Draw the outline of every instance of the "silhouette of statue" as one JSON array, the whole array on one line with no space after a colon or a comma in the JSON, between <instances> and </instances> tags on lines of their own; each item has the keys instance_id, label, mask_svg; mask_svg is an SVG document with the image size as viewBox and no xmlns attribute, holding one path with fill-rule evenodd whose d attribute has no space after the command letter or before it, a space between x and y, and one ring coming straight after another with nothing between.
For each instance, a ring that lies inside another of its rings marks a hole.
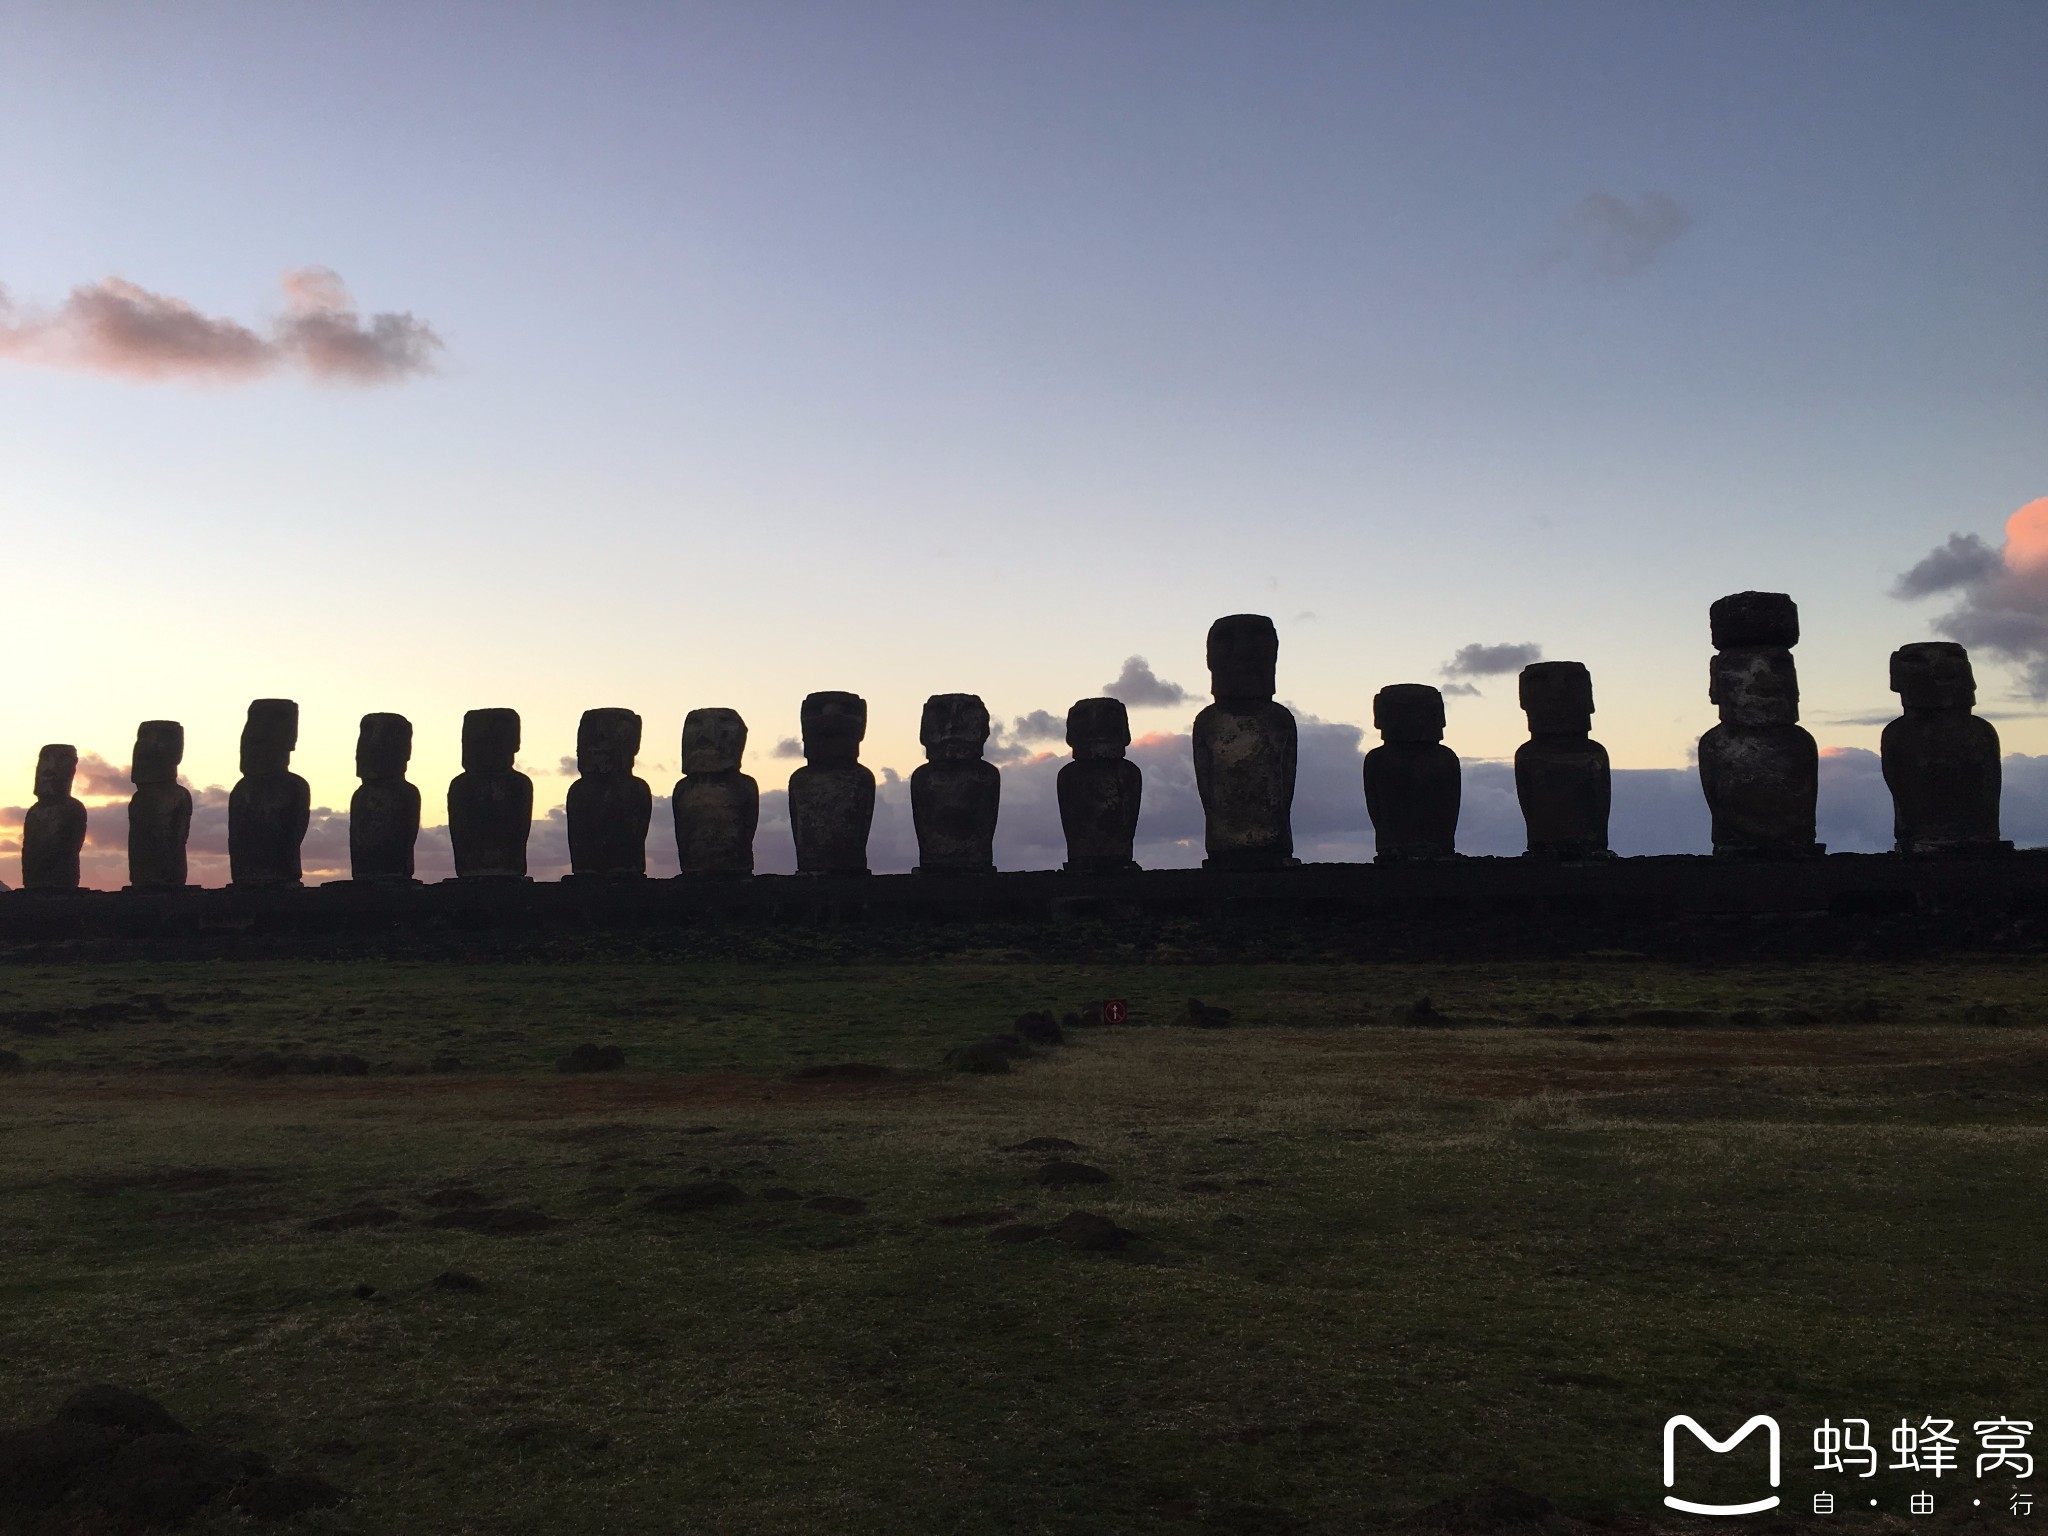
<instances>
[{"instance_id":1,"label":"silhouette of statue","mask_svg":"<svg viewBox=\"0 0 2048 1536\"><path fill-rule=\"evenodd\" d=\"M527 878L527 845L531 827L533 791L531 780L512 766L521 741L519 713L506 707L471 710L464 715L461 740L463 771L450 784L448 795L449 828L456 877L466 880L523 880Z\"/></svg>"},{"instance_id":2,"label":"silhouette of statue","mask_svg":"<svg viewBox=\"0 0 2048 1536\"><path fill-rule=\"evenodd\" d=\"M801 710L801 726L806 765L793 772L788 787L788 806L799 873L825 875L867 875L867 843L873 817L875 786L874 774L857 760L867 721L867 703L857 695L845 692L818 692L805 697Z\"/></svg>"},{"instance_id":3,"label":"silhouette of statue","mask_svg":"<svg viewBox=\"0 0 2048 1536\"><path fill-rule=\"evenodd\" d=\"M1139 868L1132 853L1142 797L1142 770L1125 755L1131 736L1126 705L1113 697L1078 700L1066 715L1066 738L1074 757L1057 775L1057 796L1068 856L1064 868L1070 872L1092 874L1124 872Z\"/></svg>"},{"instance_id":4,"label":"silhouette of statue","mask_svg":"<svg viewBox=\"0 0 2048 1536\"><path fill-rule=\"evenodd\" d=\"M1373 722L1384 742L1364 757L1363 780L1367 810L1375 832L1376 862L1454 858L1454 844L1461 799L1460 759L1441 740L1445 726L1445 706L1440 689L1424 684L1394 684L1380 690L1373 699Z\"/></svg>"},{"instance_id":5,"label":"silhouette of statue","mask_svg":"<svg viewBox=\"0 0 2048 1536\"><path fill-rule=\"evenodd\" d=\"M1890 688L1900 695L1904 714L1886 726L1881 739L1882 772L1894 798L1896 851L1906 854L1982 855L2010 851L2012 844L1998 838L2002 769L1998 734L1991 723L1972 714L1976 699L1973 673L1966 648L1950 642L1924 642L1902 646L1890 656Z\"/></svg>"},{"instance_id":6,"label":"silhouette of statue","mask_svg":"<svg viewBox=\"0 0 2048 1536\"><path fill-rule=\"evenodd\" d=\"M1273 869L1298 863L1293 856L1291 817L1297 756L1297 725L1290 711L1275 702L1278 637L1270 617L1242 613L1217 619L1208 632L1207 657L1215 702L1200 712L1193 727L1193 755L1198 791L1205 811L1207 867L1223 869Z\"/></svg>"},{"instance_id":7,"label":"silhouette of statue","mask_svg":"<svg viewBox=\"0 0 2048 1536\"><path fill-rule=\"evenodd\" d=\"M231 884L254 887L298 885L302 880L300 852L310 815L310 792L305 780L290 771L290 757L296 745L299 706L292 700L262 699L251 703L240 741L241 777L229 795L229 851Z\"/></svg>"},{"instance_id":8,"label":"silhouette of statue","mask_svg":"<svg viewBox=\"0 0 2048 1536\"><path fill-rule=\"evenodd\" d=\"M421 820L421 794L405 777L412 749L412 724L403 716L390 713L371 713L361 718L356 754L356 770L361 783L351 798L349 828L351 879L356 882L411 882L415 871L415 846Z\"/></svg>"},{"instance_id":9,"label":"silhouette of statue","mask_svg":"<svg viewBox=\"0 0 2048 1536\"><path fill-rule=\"evenodd\" d=\"M982 755L991 728L987 709L979 697L967 694L945 694L929 697L922 710L920 736L928 761L913 771L910 781L912 813L920 860L916 872L926 874L994 874L992 847L1001 793L1001 772Z\"/></svg>"},{"instance_id":10,"label":"silhouette of statue","mask_svg":"<svg viewBox=\"0 0 2048 1536\"><path fill-rule=\"evenodd\" d=\"M1719 708L1721 723L1699 740L1700 779L1712 816L1714 852L1719 856L1770 859L1814 857L1824 850L1815 840L1819 753L1811 736L1798 726L1798 685L1791 649L1799 635L1796 605L1786 594L1748 592L1719 599L1711 609L1711 634L1717 649L1710 666L1710 698Z\"/></svg>"},{"instance_id":11,"label":"silhouette of statue","mask_svg":"<svg viewBox=\"0 0 2048 1536\"><path fill-rule=\"evenodd\" d=\"M131 779L136 788L128 806L128 854L130 886L137 890L181 889L187 881L187 844L193 808L191 793L177 781L184 745L184 729L178 721L142 721L132 755Z\"/></svg>"},{"instance_id":12,"label":"silhouette of statue","mask_svg":"<svg viewBox=\"0 0 2048 1536\"><path fill-rule=\"evenodd\" d=\"M739 712L725 707L690 710L685 719L681 741L682 776L673 789L672 804L680 873L689 877L742 877L754 872L754 841L759 819L759 789L754 779L740 771L748 730Z\"/></svg>"},{"instance_id":13,"label":"silhouette of statue","mask_svg":"<svg viewBox=\"0 0 2048 1536\"><path fill-rule=\"evenodd\" d=\"M645 876L645 843L651 816L651 790L647 783L631 772L642 738L642 722L637 713L621 707L585 710L579 724L577 743L579 778L569 787L566 808L572 872L577 878L636 879Z\"/></svg>"},{"instance_id":14,"label":"silhouette of statue","mask_svg":"<svg viewBox=\"0 0 2048 1536\"><path fill-rule=\"evenodd\" d=\"M1517 749L1514 760L1517 793L1527 828L1529 857L1575 859L1612 857L1607 844L1612 782L1608 754L1602 745L1589 737L1594 706L1590 674L1582 663L1567 661L1537 662L1525 667L1519 675L1519 701L1527 717L1531 738Z\"/></svg>"},{"instance_id":15,"label":"silhouette of statue","mask_svg":"<svg viewBox=\"0 0 2048 1536\"><path fill-rule=\"evenodd\" d=\"M80 883L80 857L87 830L87 808L70 794L79 756L71 745L51 744L40 748L34 779L34 804L25 812L21 843L21 878L25 890L76 890Z\"/></svg>"}]
</instances>

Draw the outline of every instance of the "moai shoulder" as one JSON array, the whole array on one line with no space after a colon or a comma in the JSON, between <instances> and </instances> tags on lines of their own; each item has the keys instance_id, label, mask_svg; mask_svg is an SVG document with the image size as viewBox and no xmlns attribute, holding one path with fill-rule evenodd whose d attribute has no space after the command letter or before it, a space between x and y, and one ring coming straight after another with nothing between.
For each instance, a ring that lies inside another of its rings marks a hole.
<instances>
[{"instance_id":1,"label":"moai shoulder","mask_svg":"<svg viewBox=\"0 0 2048 1536\"><path fill-rule=\"evenodd\" d=\"M1074 759L1062 767L1057 778L1057 796L1068 856L1064 869L1077 874L1119 873L1137 869L1133 844L1142 801L1142 771L1127 755L1131 734L1126 706L1117 699L1100 697L1077 701L1067 713L1065 734Z\"/></svg>"},{"instance_id":2,"label":"moai shoulder","mask_svg":"<svg viewBox=\"0 0 2048 1536\"><path fill-rule=\"evenodd\" d=\"M1425 684L1394 684L1380 690L1373 699L1373 722L1384 743L1367 754L1362 765L1365 800L1375 835L1376 861L1454 858L1455 836L1461 801L1461 768L1456 754L1441 743L1447 719L1441 690Z\"/></svg>"}]
</instances>

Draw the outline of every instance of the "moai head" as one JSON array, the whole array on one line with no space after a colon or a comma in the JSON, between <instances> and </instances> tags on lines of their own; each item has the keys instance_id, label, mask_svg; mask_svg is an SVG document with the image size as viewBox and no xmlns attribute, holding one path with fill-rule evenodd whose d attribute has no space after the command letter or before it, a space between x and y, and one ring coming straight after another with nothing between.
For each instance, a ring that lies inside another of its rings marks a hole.
<instances>
[{"instance_id":1,"label":"moai head","mask_svg":"<svg viewBox=\"0 0 2048 1536\"><path fill-rule=\"evenodd\" d=\"M1788 651L1779 647L1746 647L1715 653L1710 662L1710 700L1718 706L1723 724L1753 728L1796 724L1799 717L1799 696L1795 666Z\"/></svg>"},{"instance_id":2,"label":"moai head","mask_svg":"<svg viewBox=\"0 0 2048 1536\"><path fill-rule=\"evenodd\" d=\"M79 756L74 746L62 744L49 744L40 748L34 780L34 793L37 800L69 798Z\"/></svg>"},{"instance_id":3,"label":"moai head","mask_svg":"<svg viewBox=\"0 0 2048 1536\"><path fill-rule=\"evenodd\" d=\"M1969 710L1976 702L1974 676L1966 648L1953 642L1922 642L1904 645L1890 655L1890 686L1907 709L1942 710Z\"/></svg>"},{"instance_id":4,"label":"moai head","mask_svg":"<svg viewBox=\"0 0 2048 1536\"><path fill-rule=\"evenodd\" d=\"M1066 738L1076 761L1124 758L1131 738L1127 709L1123 702L1113 698L1100 697L1076 701L1066 716Z\"/></svg>"},{"instance_id":5,"label":"moai head","mask_svg":"<svg viewBox=\"0 0 2048 1536\"><path fill-rule=\"evenodd\" d=\"M1525 711L1532 734L1584 734L1590 731L1594 704L1590 673L1582 663L1567 661L1536 662L1524 668L1519 675L1519 706Z\"/></svg>"},{"instance_id":6,"label":"moai head","mask_svg":"<svg viewBox=\"0 0 2048 1536\"><path fill-rule=\"evenodd\" d=\"M922 709L920 739L930 762L980 760L990 732L989 713L979 696L965 694L943 694L929 697Z\"/></svg>"},{"instance_id":7,"label":"moai head","mask_svg":"<svg viewBox=\"0 0 2048 1536\"><path fill-rule=\"evenodd\" d=\"M259 699L251 703L240 741L240 771L245 775L289 772L290 756L295 747L298 725L298 707L295 701L279 699Z\"/></svg>"},{"instance_id":8,"label":"moai head","mask_svg":"<svg viewBox=\"0 0 2048 1536\"><path fill-rule=\"evenodd\" d=\"M582 775L630 774L641 743L642 721L638 714L628 709L611 707L586 710L580 718L577 739L578 770Z\"/></svg>"},{"instance_id":9,"label":"moai head","mask_svg":"<svg viewBox=\"0 0 2048 1536\"><path fill-rule=\"evenodd\" d=\"M356 753L356 773L363 780L397 780L403 778L410 758L412 743L412 725L404 716L390 713L372 713L361 718Z\"/></svg>"},{"instance_id":10,"label":"moai head","mask_svg":"<svg viewBox=\"0 0 2048 1536\"><path fill-rule=\"evenodd\" d=\"M461 755L464 771L498 773L511 771L521 740L520 718L516 710L505 708L488 708L467 711L464 716L461 737Z\"/></svg>"},{"instance_id":11,"label":"moai head","mask_svg":"<svg viewBox=\"0 0 2048 1536\"><path fill-rule=\"evenodd\" d=\"M815 766L849 766L857 762L867 722L867 707L864 699L852 693L826 691L805 696L800 711L800 724L806 761Z\"/></svg>"},{"instance_id":12,"label":"moai head","mask_svg":"<svg viewBox=\"0 0 2048 1536\"><path fill-rule=\"evenodd\" d=\"M681 742L681 764L684 775L736 772L740 769L747 738L747 726L737 711L727 708L704 708L688 712L683 727Z\"/></svg>"},{"instance_id":13,"label":"moai head","mask_svg":"<svg viewBox=\"0 0 2048 1536\"><path fill-rule=\"evenodd\" d=\"M1442 692L1433 686L1420 684L1395 684L1381 689L1373 698L1373 723L1386 743L1431 744L1441 742L1446 722L1445 707Z\"/></svg>"},{"instance_id":14,"label":"moai head","mask_svg":"<svg viewBox=\"0 0 2048 1536\"><path fill-rule=\"evenodd\" d=\"M1751 591L1726 596L1711 604L1710 627L1712 643L1718 649L1749 647L1772 647L1789 648L1797 645L1799 638L1798 612L1795 602L1786 594Z\"/></svg>"},{"instance_id":15,"label":"moai head","mask_svg":"<svg viewBox=\"0 0 2048 1536\"><path fill-rule=\"evenodd\" d=\"M1246 703L1271 702L1276 690L1278 635L1272 620L1264 615L1242 614L1218 618L1207 631L1207 662L1212 678L1212 694L1219 703Z\"/></svg>"},{"instance_id":16,"label":"moai head","mask_svg":"<svg viewBox=\"0 0 2048 1536\"><path fill-rule=\"evenodd\" d=\"M139 726L132 757L131 779L134 784L175 784L184 749L184 731L179 721L143 721Z\"/></svg>"}]
</instances>

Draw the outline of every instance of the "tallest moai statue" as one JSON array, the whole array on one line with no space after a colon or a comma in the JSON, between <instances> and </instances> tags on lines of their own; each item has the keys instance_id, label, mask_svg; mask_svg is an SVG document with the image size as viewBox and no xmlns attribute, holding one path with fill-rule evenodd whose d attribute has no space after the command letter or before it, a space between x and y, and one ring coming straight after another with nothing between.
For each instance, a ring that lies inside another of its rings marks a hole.
<instances>
[{"instance_id":1,"label":"tallest moai statue","mask_svg":"<svg viewBox=\"0 0 2048 1536\"><path fill-rule=\"evenodd\" d=\"M1198 791L1205 811L1207 867L1223 869L1268 869L1294 865L1290 819L1297 759L1297 726L1291 712L1275 702L1278 637L1270 617L1242 613L1217 619L1208 632L1207 657L1215 702L1200 712L1193 726L1193 755Z\"/></svg>"},{"instance_id":2,"label":"tallest moai statue","mask_svg":"<svg viewBox=\"0 0 2048 1536\"><path fill-rule=\"evenodd\" d=\"M1711 812L1714 852L1720 856L1775 859L1814 857L1824 851L1815 840L1819 753L1811 736L1799 726L1799 693L1791 648L1799 639L1798 610L1789 595L1747 591L1717 600L1710 609L1711 637L1716 649L1710 668L1710 698L1719 708L1721 723L1699 740L1699 765L1703 790Z\"/></svg>"}]
</instances>

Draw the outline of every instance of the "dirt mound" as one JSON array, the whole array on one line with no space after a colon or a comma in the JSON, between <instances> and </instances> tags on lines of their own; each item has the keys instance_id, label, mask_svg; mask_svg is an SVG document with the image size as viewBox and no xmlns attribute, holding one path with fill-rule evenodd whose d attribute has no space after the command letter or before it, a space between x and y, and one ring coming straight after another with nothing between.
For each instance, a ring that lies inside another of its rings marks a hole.
<instances>
[{"instance_id":1,"label":"dirt mound","mask_svg":"<svg viewBox=\"0 0 2048 1536\"><path fill-rule=\"evenodd\" d=\"M1004 1151L1039 1153L1082 1151L1080 1144L1056 1136L1039 1136L1005 1147Z\"/></svg>"},{"instance_id":2,"label":"dirt mound","mask_svg":"<svg viewBox=\"0 0 2048 1536\"><path fill-rule=\"evenodd\" d=\"M1202 1028L1223 1028L1231 1026L1232 1014L1229 1009L1206 1004L1198 998L1189 998L1183 1011L1173 1022L1178 1026Z\"/></svg>"},{"instance_id":3,"label":"dirt mound","mask_svg":"<svg viewBox=\"0 0 2048 1536\"><path fill-rule=\"evenodd\" d=\"M485 1282L468 1272L450 1269L437 1274L429 1283L432 1288L440 1290L472 1293L486 1290Z\"/></svg>"},{"instance_id":4,"label":"dirt mound","mask_svg":"<svg viewBox=\"0 0 2048 1536\"><path fill-rule=\"evenodd\" d=\"M1061 1025L1048 1010L1020 1014L1013 1027L1014 1032L1019 1039L1032 1044L1057 1045L1065 1043L1065 1036Z\"/></svg>"},{"instance_id":5,"label":"dirt mound","mask_svg":"<svg viewBox=\"0 0 2048 1536\"><path fill-rule=\"evenodd\" d=\"M492 1199L465 1181L442 1186L421 1197L422 1203L436 1209L456 1209L492 1205Z\"/></svg>"},{"instance_id":6,"label":"dirt mound","mask_svg":"<svg viewBox=\"0 0 2048 1536\"><path fill-rule=\"evenodd\" d=\"M1119 1226L1111 1219L1098 1213L1076 1210L1064 1218L1051 1229L1050 1236L1055 1240L1084 1251L1119 1251L1128 1244L1132 1234Z\"/></svg>"},{"instance_id":7,"label":"dirt mound","mask_svg":"<svg viewBox=\"0 0 2048 1536\"><path fill-rule=\"evenodd\" d=\"M1110 1176L1106 1171L1091 1165L1063 1160L1055 1160L1045 1164L1032 1176L1032 1182L1050 1188L1059 1189L1110 1182Z\"/></svg>"},{"instance_id":8,"label":"dirt mound","mask_svg":"<svg viewBox=\"0 0 2048 1536\"><path fill-rule=\"evenodd\" d=\"M428 1224L434 1229L467 1231L497 1237L524 1235L545 1231L561 1224L558 1220L532 1209L487 1207L446 1211L432 1218Z\"/></svg>"},{"instance_id":9,"label":"dirt mound","mask_svg":"<svg viewBox=\"0 0 2048 1536\"><path fill-rule=\"evenodd\" d=\"M333 1232L388 1225L404 1220L402 1213L390 1207L376 1204L362 1204L307 1222L307 1230L317 1232Z\"/></svg>"}]
</instances>

